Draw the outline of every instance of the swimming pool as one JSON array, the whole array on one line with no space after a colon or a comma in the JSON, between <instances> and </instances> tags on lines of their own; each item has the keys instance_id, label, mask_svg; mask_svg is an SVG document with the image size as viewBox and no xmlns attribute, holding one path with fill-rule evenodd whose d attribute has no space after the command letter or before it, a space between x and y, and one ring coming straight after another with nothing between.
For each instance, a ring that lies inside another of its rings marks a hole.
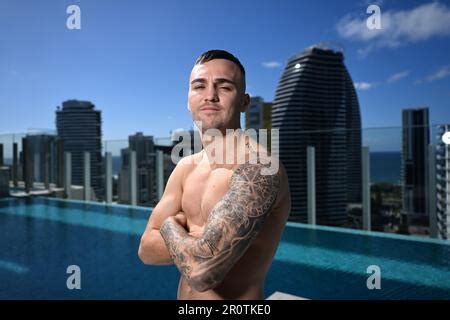
<instances>
[{"instance_id":1,"label":"swimming pool","mask_svg":"<svg viewBox=\"0 0 450 320\"><path fill-rule=\"evenodd\" d=\"M0 299L175 299L178 282L178 272L174 266L144 266L136 255L140 238L151 210L143 208L122 206L107 206L99 204L43 198L18 199L8 198L0 200ZM313 299L450 299L450 242L326 227L315 227L289 222L266 280L265 292L266 296L278 291ZM67 278L71 275L66 272L68 265L78 265L81 270L81 290L69 290L66 285ZM366 268L373 264L380 268L381 289L368 290L366 283L369 275Z\"/></svg>"}]
</instances>

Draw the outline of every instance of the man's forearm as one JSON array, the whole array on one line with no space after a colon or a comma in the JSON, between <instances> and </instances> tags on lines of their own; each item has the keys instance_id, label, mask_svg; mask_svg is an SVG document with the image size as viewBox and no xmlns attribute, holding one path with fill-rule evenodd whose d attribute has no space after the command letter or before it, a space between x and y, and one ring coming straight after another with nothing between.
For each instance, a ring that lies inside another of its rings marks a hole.
<instances>
[{"instance_id":1,"label":"man's forearm","mask_svg":"<svg viewBox=\"0 0 450 320\"><path fill-rule=\"evenodd\" d=\"M167 247L172 260L177 266L181 273L185 278L189 278L190 269L189 264L189 257L187 254L187 249L195 244L196 238L189 235L187 231L172 218L168 218L163 224L160 231L161 235L164 240Z\"/></svg>"},{"instance_id":2,"label":"man's forearm","mask_svg":"<svg viewBox=\"0 0 450 320\"><path fill-rule=\"evenodd\" d=\"M197 291L204 291L212 288L222 280L217 277L215 273L208 272L209 266L209 262L213 257L213 252L208 242L203 237L199 238L192 236L180 225L173 218L168 218L161 227L161 234L164 239L174 263L178 268L183 277L187 280L190 286ZM201 263L206 263L207 267L201 267ZM208 273L208 279L205 279L205 273Z\"/></svg>"},{"instance_id":3,"label":"man's forearm","mask_svg":"<svg viewBox=\"0 0 450 320\"><path fill-rule=\"evenodd\" d=\"M173 264L173 261L168 250L164 240L159 230L154 229L150 232L147 237L141 239L139 250L139 256L142 261L146 264L157 265L164 265Z\"/></svg>"}]
</instances>

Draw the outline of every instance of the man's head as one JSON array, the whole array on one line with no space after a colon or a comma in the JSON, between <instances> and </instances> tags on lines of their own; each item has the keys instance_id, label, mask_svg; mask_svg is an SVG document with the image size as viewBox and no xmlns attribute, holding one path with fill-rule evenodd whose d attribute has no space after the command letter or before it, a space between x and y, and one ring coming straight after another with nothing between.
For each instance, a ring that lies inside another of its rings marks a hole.
<instances>
[{"instance_id":1,"label":"man's head","mask_svg":"<svg viewBox=\"0 0 450 320\"><path fill-rule=\"evenodd\" d=\"M240 128L240 113L245 112L248 106L250 97L245 92L245 69L237 58L228 52L221 50L212 50L204 53L197 59L191 73L190 77L188 103L188 108L192 115L194 121L200 121L202 126L203 131L213 128L219 129L224 132L227 129L235 129Z\"/></svg>"}]
</instances>

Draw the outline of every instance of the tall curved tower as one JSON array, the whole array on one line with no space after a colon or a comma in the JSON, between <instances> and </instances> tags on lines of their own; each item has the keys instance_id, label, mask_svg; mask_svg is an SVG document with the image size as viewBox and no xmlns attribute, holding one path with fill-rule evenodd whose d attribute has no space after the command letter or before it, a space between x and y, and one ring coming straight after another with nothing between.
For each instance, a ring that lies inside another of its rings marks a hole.
<instances>
[{"instance_id":1,"label":"tall curved tower","mask_svg":"<svg viewBox=\"0 0 450 320\"><path fill-rule=\"evenodd\" d=\"M307 222L307 185L306 156L307 146L314 146L316 159L316 220L318 224L335 225L344 225L347 220L347 204L361 202L361 125L358 99L350 76L343 62L343 56L341 52L314 46L289 59L278 85L272 111L272 127L279 130L280 135L279 154L288 174L292 199L291 220Z\"/></svg>"}]
</instances>

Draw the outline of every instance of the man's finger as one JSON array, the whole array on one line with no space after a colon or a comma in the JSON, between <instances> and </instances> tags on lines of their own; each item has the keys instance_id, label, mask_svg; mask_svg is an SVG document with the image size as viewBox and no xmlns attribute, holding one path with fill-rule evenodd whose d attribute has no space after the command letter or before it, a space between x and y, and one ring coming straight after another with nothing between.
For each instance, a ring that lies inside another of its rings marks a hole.
<instances>
[{"instance_id":1,"label":"man's finger","mask_svg":"<svg viewBox=\"0 0 450 320\"><path fill-rule=\"evenodd\" d=\"M174 217L177 222L184 227L187 225L187 219L185 215L186 214L182 214L178 213L180 214L175 215L175 217Z\"/></svg>"}]
</instances>

